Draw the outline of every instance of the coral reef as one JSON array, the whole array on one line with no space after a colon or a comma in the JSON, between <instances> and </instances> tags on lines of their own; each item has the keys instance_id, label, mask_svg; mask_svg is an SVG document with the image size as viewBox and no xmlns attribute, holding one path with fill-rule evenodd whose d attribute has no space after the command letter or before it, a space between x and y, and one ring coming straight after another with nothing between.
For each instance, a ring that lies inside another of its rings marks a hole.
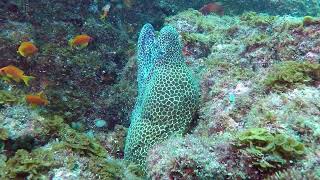
<instances>
[{"instance_id":1,"label":"coral reef","mask_svg":"<svg viewBox=\"0 0 320 180\"><path fill-rule=\"evenodd\" d=\"M53 156L52 152L48 151L43 151L39 149L34 150L32 153L29 153L25 150L20 149L16 152L14 157L10 158L6 163L6 170L5 168L6 173L5 177L10 179L14 179L18 177L26 177L33 179L39 179L43 178L43 174L47 173L50 169L50 168L54 168L56 165L53 160Z\"/></svg>"},{"instance_id":2,"label":"coral reef","mask_svg":"<svg viewBox=\"0 0 320 180\"><path fill-rule=\"evenodd\" d=\"M300 0L283 0L279 1L267 0L221 0L216 2L221 3L224 8L226 14L238 15L244 12L249 11L253 11L263 13L267 13L273 15L286 15L303 16L310 15L315 16L319 15L320 5L318 1ZM191 7L196 9L200 9L204 5L213 2L209 0L198 0L190 1L184 0L180 1L166 0L158 0L153 4L163 10L165 14L171 15L176 13L180 11L186 10Z\"/></svg>"},{"instance_id":3,"label":"coral reef","mask_svg":"<svg viewBox=\"0 0 320 180\"><path fill-rule=\"evenodd\" d=\"M182 1L164 0L147 1L129 0L92 0L86 1L36 0L1 0L0 5L0 68L10 65L16 66L26 74L34 77L29 86L7 81L3 74L0 80L0 179L50 179L55 180L94 179L244 179L320 179L320 68L320 37L319 2L314 0L222 0L215 2L207 0ZM91 37L87 47L73 48L68 45L68 40L85 33ZM48 102L41 106L31 106L26 101L26 94L41 94L47 96ZM32 53L27 58L16 52L24 41L36 45L37 53ZM149 25L144 26L137 45L138 32L145 22L152 23L156 30L166 25L159 33ZM214 3L219 9L218 16L215 9L202 10L208 3ZM138 54L134 51L138 44Z\"/></svg>"},{"instance_id":4,"label":"coral reef","mask_svg":"<svg viewBox=\"0 0 320 180\"><path fill-rule=\"evenodd\" d=\"M188 136L183 138L172 138L168 140L161 144L154 146L150 151L147 160L148 177L151 179L211 179L213 178L222 179L227 176L227 171L226 167L221 165L219 161L218 151L214 147L215 142L211 140L206 138L201 138L192 136Z\"/></svg>"},{"instance_id":5,"label":"coral reef","mask_svg":"<svg viewBox=\"0 0 320 180\"><path fill-rule=\"evenodd\" d=\"M109 156L109 154L105 148L101 145L99 141L75 130L70 128L67 124L64 123L62 118L57 116L49 118L41 118L42 122L36 121L43 126L43 132L37 136L47 136L46 141L42 147L41 144L34 144L30 153L24 149L20 149L15 152L13 156L8 156L8 158L0 172L0 177L6 179L24 178L33 179L47 179L51 178L56 179L66 178L75 179L94 179L98 177L105 179L127 178L138 179L142 179L143 175L143 171L139 169L136 165L127 163L121 160L116 160ZM10 139L5 138L5 133L2 128L3 134L2 139L5 143L5 151L12 151L6 142ZM53 138L54 136L55 140L49 140ZM31 137L35 139L38 137ZM16 143L16 141L10 140ZM13 119L12 121L17 121Z\"/></svg>"},{"instance_id":6,"label":"coral reef","mask_svg":"<svg viewBox=\"0 0 320 180\"><path fill-rule=\"evenodd\" d=\"M204 62L208 61L205 59L214 60L224 60L247 67L250 66L254 71L258 69L264 68L280 61L286 61L290 60L301 61L307 60L315 63L319 62L318 51L318 42L313 40L319 36L319 34L316 29L317 25L303 27L303 18L287 16L269 16L265 14L249 13L245 13L240 16L225 16L221 17L212 15L206 16L201 15L197 10L188 10L177 15L166 19L166 23L175 26L182 36L183 41L187 52L187 60L196 66L199 66L194 59L204 58Z\"/></svg>"},{"instance_id":7,"label":"coral reef","mask_svg":"<svg viewBox=\"0 0 320 180\"><path fill-rule=\"evenodd\" d=\"M175 26L182 37L187 64L197 73L201 80L201 99L200 118L196 127L192 130L192 134L183 138L173 138L151 148L147 158L148 176L155 179L186 178L202 178L211 177L218 172L222 179L256 179L289 177L297 172L302 172L315 179L319 178L317 165L319 151L317 150L319 139L318 134L319 118L319 63L317 43L310 39L319 35L316 29L320 25L316 23L304 25L306 19L302 17L278 16L248 12L240 16L222 16L210 15L204 16L195 10L188 10L166 19L166 23ZM196 158L196 154L207 154L216 164L211 166L201 161L201 157ZM199 173L206 168L212 169L205 175ZM203 148L200 142L206 142L207 147Z\"/></svg>"},{"instance_id":8,"label":"coral reef","mask_svg":"<svg viewBox=\"0 0 320 180\"><path fill-rule=\"evenodd\" d=\"M253 164L261 167L262 168L272 168L284 166L294 159L297 158L305 153L305 148L303 144L294 139L283 134L271 134L267 129L261 128L251 128L239 134L239 144L240 148L244 148L240 146L246 146L244 151L250 156L257 160L257 162L253 162Z\"/></svg>"},{"instance_id":9,"label":"coral reef","mask_svg":"<svg viewBox=\"0 0 320 180\"><path fill-rule=\"evenodd\" d=\"M126 136L127 134L127 128L124 127L120 125L116 125L114 131L109 132L106 136L105 133L98 133L96 136L97 138L112 157L119 158L123 158L124 154L124 150L125 144L124 146Z\"/></svg>"},{"instance_id":10,"label":"coral reef","mask_svg":"<svg viewBox=\"0 0 320 180\"><path fill-rule=\"evenodd\" d=\"M108 180L109 179L125 178L142 179L142 171L135 166L116 160L94 157L88 157L75 153L61 142L56 142L49 145L34 150L30 153L24 150L18 150L15 155L8 160L5 165L4 173L1 173L0 177L5 178L11 178L25 177L29 179L47 179L51 178L56 179L66 178L81 179L91 179L100 178Z\"/></svg>"},{"instance_id":11,"label":"coral reef","mask_svg":"<svg viewBox=\"0 0 320 180\"><path fill-rule=\"evenodd\" d=\"M35 117L37 113L32 112L28 107L24 106L12 106L14 107L9 107L2 110L2 116L1 127L7 129L9 133L9 137L12 139L16 139L24 135L28 135L33 134L29 131L27 130L31 130L34 125L27 126L30 125L27 123L31 123L33 119L37 119L39 117Z\"/></svg>"},{"instance_id":12,"label":"coral reef","mask_svg":"<svg viewBox=\"0 0 320 180\"><path fill-rule=\"evenodd\" d=\"M286 62L279 64L277 64L268 75L265 80L264 84L265 84L268 89L275 90L284 91L288 89L296 87L298 85L304 84L309 85L319 83L320 77L320 64L312 64L307 62L301 63L293 61L286 61Z\"/></svg>"},{"instance_id":13,"label":"coral reef","mask_svg":"<svg viewBox=\"0 0 320 180\"><path fill-rule=\"evenodd\" d=\"M2 105L9 104L13 104L19 101L20 100L16 97L18 96L14 94L9 91L1 90L0 93L0 104Z\"/></svg>"},{"instance_id":14,"label":"coral reef","mask_svg":"<svg viewBox=\"0 0 320 180\"><path fill-rule=\"evenodd\" d=\"M294 133L296 137L300 136L301 139L306 143L315 142L319 142L319 115L318 117L320 104L319 103L319 89L312 87L301 87L290 92L284 93L273 93L262 99L256 102L252 107L250 111L245 118L247 127L264 127L266 126L274 130L278 130L281 132L287 132Z\"/></svg>"},{"instance_id":15,"label":"coral reef","mask_svg":"<svg viewBox=\"0 0 320 180\"><path fill-rule=\"evenodd\" d=\"M295 16L315 15L314 16L318 15L319 3L318 1L298 0L284 0L280 1L266 0L250 0L246 1L232 0L222 0L221 2L226 6L227 6L228 13L239 14L240 12L240 14L246 11L254 11L262 13L268 13L274 15L284 15L289 14Z\"/></svg>"},{"instance_id":16,"label":"coral reef","mask_svg":"<svg viewBox=\"0 0 320 180\"><path fill-rule=\"evenodd\" d=\"M135 90L130 78L123 77L121 71L126 62L133 54L132 52L134 48L128 34L125 34L128 27L119 18L111 19L115 16L110 16L110 20L104 21L99 20L99 12L93 13L88 11L89 1L79 4L74 1L65 3L58 1L53 1L49 3L44 0L35 2L31 1L18 1L6 0L4 5L0 9L5 12L1 14L0 22L1 29L0 34L1 48L0 46L1 58L1 67L11 64L25 70L26 74L31 74L37 78L32 83L32 93L44 91L50 102L46 108L46 112L62 115L68 122L77 121L82 123L91 129L95 129L92 122L98 118L104 119L108 121L108 126L101 130L113 129L114 125L120 121L124 124L129 124L128 120L131 108L134 103ZM16 52L18 44L24 41L32 41L39 47L39 51L37 55L28 58L18 57ZM68 45L68 40L77 35L85 33L93 37L93 40L88 47L80 50L72 50ZM104 6L103 2L99 1L98 6ZM121 112L114 110L120 108L124 110ZM123 104L128 104L124 107L123 108ZM115 11L114 13L122 13Z\"/></svg>"},{"instance_id":17,"label":"coral reef","mask_svg":"<svg viewBox=\"0 0 320 180\"><path fill-rule=\"evenodd\" d=\"M267 178L267 180L278 180L287 179L291 180L306 179L318 179L319 176L315 174L312 170L304 172L301 172L301 170L295 169L291 169L283 172L277 173L276 174L272 176Z\"/></svg>"}]
</instances>

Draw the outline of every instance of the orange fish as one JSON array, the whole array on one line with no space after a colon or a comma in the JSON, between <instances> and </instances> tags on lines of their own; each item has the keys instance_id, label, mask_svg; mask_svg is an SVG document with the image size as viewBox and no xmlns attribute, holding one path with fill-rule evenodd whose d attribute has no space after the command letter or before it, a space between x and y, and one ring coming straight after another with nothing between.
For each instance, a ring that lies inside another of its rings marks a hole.
<instances>
[{"instance_id":1,"label":"orange fish","mask_svg":"<svg viewBox=\"0 0 320 180\"><path fill-rule=\"evenodd\" d=\"M38 93L34 95L30 94L31 95L26 95L25 99L27 103L33 106L40 106L47 105L49 102L45 96L43 92L39 92L41 93Z\"/></svg>"},{"instance_id":2,"label":"orange fish","mask_svg":"<svg viewBox=\"0 0 320 180\"><path fill-rule=\"evenodd\" d=\"M20 69L12 65L11 65L4 67L0 69L0 75L3 77L1 78L8 81L13 80L17 82L20 82L22 80L28 87L29 85L29 81L35 77L31 76L27 76L23 74L25 73Z\"/></svg>"},{"instance_id":3,"label":"orange fish","mask_svg":"<svg viewBox=\"0 0 320 180\"><path fill-rule=\"evenodd\" d=\"M207 15L213 12L221 16L224 14L224 10L223 6L219 3L210 3L205 5L199 10L203 15Z\"/></svg>"},{"instance_id":4,"label":"orange fish","mask_svg":"<svg viewBox=\"0 0 320 180\"><path fill-rule=\"evenodd\" d=\"M85 34L81 34L83 35L79 35L75 37L69 41L69 45L72 47L78 47L83 48L87 47L89 43L92 39L93 38Z\"/></svg>"},{"instance_id":5,"label":"orange fish","mask_svg":"<svg viewBox=\"0 0 320 180\"><path fill-rule=\"evenodd\" d=\"M38 52L38 48L31 42L22 42L18 49L17 54L18 52L21 56L25 57L29 57L33 55Z\"/></svg>"}]
</instances>

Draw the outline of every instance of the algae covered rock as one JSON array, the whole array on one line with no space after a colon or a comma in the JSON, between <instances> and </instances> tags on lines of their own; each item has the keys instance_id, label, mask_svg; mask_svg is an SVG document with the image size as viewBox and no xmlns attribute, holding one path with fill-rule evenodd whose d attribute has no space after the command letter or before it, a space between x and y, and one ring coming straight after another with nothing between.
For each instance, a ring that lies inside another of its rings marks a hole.
<instances>
[{"instance_id":1,"label":"algae covered rock","mask_svg":"<svg viewBox=\"0 0 320 180\"><path fill-rule=\"evenodd\" d=\"M52 152L40 149L37 149L30 153L25 150L20 149L16 152L15 156L9 159L6 163L6 178L14 179L20 176L28 176L28 178L35 179L40 179L45 177L44 174L50 170L50 168L54 167L58 164L54 161Z\"/></svg>"},{"instance_id":2,"label":"algae covered rock","mask_svg":"<svg viewBox=\"0 0 320 180\"><path fill-rule=\"evenodd\" d=\"M171 136L184 134L190 125L197 109L197 105L199 96L199 92L197 83L187 66L182 55L182 45L177 32L172 26L167 26L162 29L158 38L156 38L153 28L150 24L146 24L141 31L138 43L138 98L133 112L131 118L131 123L126 141L125 150L125 159L132 161L145 167L145 159L150 148L157 143L159 143Z\"/></svg>"},{"instance_id":3,"label":"algae covered rock","mask_svg":"<svg viewBox=\"0 0 320 180\"><path fill-rule=\"evenodd\" d=\"M239 147L244 149L244 153L253 158L253 165L259 166L261 168L274 168L288 165L289 160L293 160L305 154L305 148L303 143L299 142L295 139L286 135L279 133L270 133L267 129L263 128L251 128L239 134L238 138L239 142Z\"/></svg>"},{"instance_id":4,"label":"algae covered rock","mask_svg":"<svg viewBox=\"0 0 320 180\"><path fill-rule=\"evenodd\" d=\"M32 136L33 137L40 133L40 132L42 128L41 124L39 122L43 120L43 117L39 116L39 114L28 107L24 105L13 105L15 106L10 106L2 109L0 112L0 118L2 119L0 122L0 126L7 130L8 132L8 138L15 140L21 138L19 139L23 139L28 136Z\"/></svg>"},{"instance_id":5,"label":"algae covered rock","mask_svg":"<svg viewBox=\"0 0 320 180\"><path fill-rule=\"evenodd\" d=\"M285 91L291 88L294 88L298 86L296 85L301 85L303 84L308 85L312 85L320 81L320 64L305 62L286 61L280 64L275 65L271 72L269 73L264 82L264 83L268 89L272 90L281 91Z\"/></svg>"},{"instance_id":6,"label":"algae covered rock","mask_svg":"<svg viewBox=\"0 0 320 180\"><path fill-rule=\"evenodd\" d=\"M51 134L55 139L52 139L43 146L34 146L29 152L25 149L19 149L14 152L13 156L4 157L3 161L1 155L0 164L0 178L5 179L17 179L19 178L34 179L96 179L99 177L106 180L121 179L135 179L140 180L143 176L143 171L136 165L126 162L121 159L116 160L111 157L98 140L93 137L88 137L86 134L78 132L64 123L62 117L54 116L56 117L46 119L41 123L48 129L43 129L44 133L43 135L47 133ZM5 146L6 151L12 151Z\"/></svg>"},{"instance_id":7,"label":"algae covered rock","mask_svg":"<svg viewBox=\"0 0 320 180\"><path fill-rule=\"evenodd\" d=\"M209 138L202 137L190 135L185 136L187 137L179 137L171 138L162 143L155 146L151 149L147 159L148 178L153 179L225 179L228 173L225 164L221 163L220 164L221 156L219 156L220 152L216 145L217 141Z\"/></svg>"}]
</instances>

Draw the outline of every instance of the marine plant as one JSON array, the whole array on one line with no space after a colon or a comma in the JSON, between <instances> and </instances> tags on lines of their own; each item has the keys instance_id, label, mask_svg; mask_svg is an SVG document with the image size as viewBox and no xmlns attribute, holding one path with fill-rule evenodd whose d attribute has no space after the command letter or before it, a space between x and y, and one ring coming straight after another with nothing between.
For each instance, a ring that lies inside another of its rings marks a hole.
<instances>
[{"instance_id":1,"label":"marine plant","mask_svg":"<svg viewBox=\"0 0 320 180\"><path fill-rule=\"evenodd\" d=\"M316 82L320 80L320 64L305 62L288 61L278 64L275 65L264 81L265 86L270 90L281 91L285 91L289 89L294 88L299 85L303 84L307 85L311 85Z\"/></svg>"},{"instance_id":2,"label":"marine plant","mask_svg":"<svg viewBox=\"0 0 320 180\"><path fill-rule=\"evenodd\" d=\"M0 140L7 140L9 135L7 129L3 128L0 127Z\"/></svg>"},{"instance_id":3,"label":"marine plant","mask_svg":"<svg viewBox=\"0 0 320 180\"><path fill-rule=\"evenodd\" d=\"M5 177L8 179L16 179L20 177L27 177L31 179L39 179L43 178L43 174L49 171L49 170L57 165L53 157L53 153L49 150L40 149L36 149L29 153L28 151L21 149L15 153L15 155L6 162L5 171L6 172Z\"/></svg>"},{"instance_id":4,"label":"marine plant","mask_svg":"<svg viewBox=\"0 0 320 180\"><path fill-rule=\"evenodd\" d=\"M108 157L108 154L106 150L93 138L88 137L84 134L76 132L75 130L69 127L65 127L60 133L62 137L62 139L65 143L65 147L66 146L70 148L75 152L86 155L93 156L104 157Z\"/></svg>"},{"instance_id":5,"label":"marine plant","mask_svg":"<svg viewBox=\"0 0 320 180\"><path fill-rule=\"evenodd\" d=\"M0 126L0 153L4 148L5 144L4 143L5 140L7 140L9 135L7 130L5 128L1 128Z\"/></svg>"},{"instance_id":6,"label":"marine plant","mask_svg":"<svg viewBox=\"0 0 320 180\"><path fill-rule=\"evenodd\" d=\"M143 175L143 171L136 165L130 163L126 163L120 160L108 159L109 160L93 157L88 164L88 168L92 173L97 174L101 177L101 179L107 180L122 179L129 179L138 180L142 179Z\"/></svg>"},{"instance_id":7,"label":"marine plant","mask_svg":"<svg viewBox=\"0 0 320 180\"><path fill-rule=\"evenodd\" d=\"M115 130L110 132L106 135L104 132L98 133L96 134L97 138L102 142L102 144L107 151L109 152L110 156L120 158L124 157L123 156L123 155L125 144L125 140L127 133L127 128L121 125L115 125L114 129Z\"/></svg>"},{"instance_id":8,"label":"marine plant","mask_svg":"<svg viewBox=\"0 0 320 180\"><path fill-rule=\"evenodd\" d=\"M186 65L182 52L182 45L180 41L178 32L171 26L166 26L161 30L158 39L151 24L146 24L142 29L139 37L138 46L138 95L135 107L132 113L131 120L131 124L129 128L125 146L125 159L136 163L145 168L145 162L148 151L152 146L165 140L170 136L183 135L188 129L196 111L199 97L199 89L196 80Z\"/></svg>"},{"instance_id":9,"label":"marine plant","mask_svg":"<svg viewBox=\"0 0 320 180\"><path fill-rule=\"evenodd\" d=\"M18 100L16 96L12 93L8 91L2 90L0 90L0 105L9 104L16 103Z\"/></svg>"},{"instance_id":10,"label":"marine plant","mask_svg":"<svg viewBox=\"0 0 320 180\"><path fill-rule=\"evenodd\" d=\"M258 14L255 12L247 12L243 14L242 14L240 18L241 20L246 22L248 25L253 26L266 26L270 25L276 20L276 16L271 16L262 14Z\"/></svg>"},{"instance_id":11,"label":"marine plant","mask_svg":"<svg viewBox=\"0 0 320 180\"><path fill-rule=\"evenodd\" d=\"M45 119L42 123L44 128L45 133L43 133L48 135L53 134L57 134L61 139L66 147L70 148L75 152L86 155L92 156L107 157L108 153L96 139L88 137L83 133L78 132L70 127L69 125L65 124L63 118L59 116L52 116L54 117L49 117Z\"/></svg>"},{"instance_id":12,"label":"marine plant","mask_svg":"<svg viewBox=\"0 0 320 180\"><path fill-rule=\"evenodd\" d=\"M109 155L106 149L101 145L99 141L92 137L88 137L83 133L77 131L69 127L60 116L49 117L44 118L39 122L43 128L42 136L49 136L60 140L58 141L49 142L46 146L42 147L36 148L29 152L24 149L17 150L14 156L8 158L7 162L3 162L3 167L0 160L0 178L7 179L16 179L20 178L37 179L46 179L53 176L57 178L63 169L72 172L78 171L85 172L89 172L106 180L119 179L142 179L143 175L143 171L138 166L131 163L127 163L122 160L113 160ZM77 177L87 179L86 173L82 174L78 174ZM0 133L6 134L5 133L5 129L0 129ZM2 139L6 140L5 134Z\"/></svg>"},{"instance_id":13,"label":"marine plant","mask_svg":"<svg viewBox=\"0 0 320 180\"><path fill-rule=\"evenodd\" d=\"M247 39L245 40L247 41L245 41L248 46L259 46L266 44L268 41L268 35L264 33L261 34L253 35ZM246 48L248 49L250 47Z\"/></svg>"},{"instance_id":14,"label":"marine plant","mask_svg":"<svg viewBox=\"0 0 320 180\"><path fill-rule=\"evenodd\" d=\"M46 132L44 133L48 134L52 134L59 133L59 131L61 131L64 127L65 129L66 124L64 123L64 119L61 117L56 115L51 117L49 115L48 117L44 119L45 120L41 122L44 128L43 128Z\"/></svg>"},{"instance_id":15,"label":"marine plant","mask_svg":"<svg viewBox=\"0 0 320 180\"><path fill-rule=\"evenodd\" d=\"M294 179L313 179L318 179L320 177L315 171L311 170L303 171L300 169L291 169L280 172L277 172L273 175L265 179L268 180L277 180Z\"/></svg>"},{"instance_id":16,"label":"marine plant","mask_svg":"<svg viewBox=\"0 0 320 180\"><path fill-rule=\"evenodd\" d=\"M251 128L243 132L238 135L238 145L243 153L249 155L253 160L253 164L258 167L264 169L282 167L287 166L290 160L294 160L301 156L305 154L305 147L303 143L299 142L294 138L286 135L282 133L270 133L267 129L263 128Z\"/></svg>"},{"instance_id":17,"label":"marine plant","mask_svg":"<svg viewBox=\"0 0 320 180\"><path fill-rule=\"evenodd\" d=\"M318 24L320 23L320 20L317 18L315 18L311 16L304 16L303 19L303 26L306 26L304 27L308 26Z\"/></svg>"},{"instance_id":18,"label":"marine plant","mask_svg":"<svg viewBox=\"0 0 320 180\"><path fill-rule=\"evenodd\" d=\"M85 172L90 172L104 180L123 179L133 179L138 180L143 179L143 172L138 166L131 163L127 163L122 160L115 160L111 158L106 159L105 157L94 156L85 156L85 154L77 153L74 149L69 147L63 141L52 143L47 147L40 147L29 152L23 149L18 150L12 158L11 156L2 168L0 164L0 178L7 179L17 179L21 178L32 179L48 179L53 176L56 178L59 176L56 170L61 169L66 169L73 172L82 172L76 176L81 179L89 179Z\"/></svg>"},{"instance_id":19,"label":"marine plant","mask_svg":"<svg viewBox=\"0 0 320 180\"><path fill-rule=\"evenodd\" d=\"M220 161L222 156L218 148L219 144L224 139L223 146L227 144L225 140L227 140L226 136L213 137L208 138L201 136L187 135L184 137L176 137L170 138L162 143L158 144L150 149L147 159L147 175L149 179L225 179L228 173L225 164Z\"/></svg>"}]
</instances>

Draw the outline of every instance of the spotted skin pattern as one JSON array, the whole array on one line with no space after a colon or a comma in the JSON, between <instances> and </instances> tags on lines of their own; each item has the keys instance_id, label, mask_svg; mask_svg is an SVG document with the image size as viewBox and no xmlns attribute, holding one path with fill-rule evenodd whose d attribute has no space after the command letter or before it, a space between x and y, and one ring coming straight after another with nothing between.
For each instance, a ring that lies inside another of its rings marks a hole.
<instances>
[{"instance_id":1,"label":"spotted skin pattern","mask_svg":"<svg viewBox=\"0 0 320 180\"><path fill-rule=\"evenodd\" d=\"M145 169L145 162L149 149L156 144L162 142L172 136L177 136L182 135L187 131L198 108L199 96L199 87L197 81L187 66L184 58L182 54L182 45L177 31L172 26L166 26L160 31L160 35L156 37L152 25L146 24L141 30L138 42L138 94L137 101L131 116L131 123L126 140L125 151L125 159L136 163Z\"/></svg>"}]
</instances>

